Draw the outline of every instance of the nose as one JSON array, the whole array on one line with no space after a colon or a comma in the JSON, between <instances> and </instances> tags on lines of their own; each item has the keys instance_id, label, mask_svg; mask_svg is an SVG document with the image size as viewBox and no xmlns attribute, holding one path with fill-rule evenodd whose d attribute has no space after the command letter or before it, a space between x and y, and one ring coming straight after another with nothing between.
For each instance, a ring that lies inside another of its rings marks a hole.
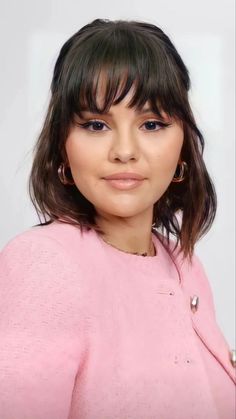
<instances>
[{"instance_id":1,"label":"nose","mask_svg":"<svg viewBox=\"0 0 236 419\"><path fill-rule=\"evenodd\" d=\"M130 130L127 129L114 133L111 145L109 152L109 160L113 162L120 161L118 162L126 163L131 160L138 160L140 152L138 142L136 137L134 133Z\"/></svg>"}]
</instances>

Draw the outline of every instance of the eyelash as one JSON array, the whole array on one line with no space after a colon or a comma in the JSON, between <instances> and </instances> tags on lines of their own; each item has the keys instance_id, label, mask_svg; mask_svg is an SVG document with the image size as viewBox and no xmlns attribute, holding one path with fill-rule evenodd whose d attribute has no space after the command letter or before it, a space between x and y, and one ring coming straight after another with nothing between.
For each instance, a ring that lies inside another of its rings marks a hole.
<instances>
[{"instance_id":1,"label":"eyelash","mask_svg":"<svg viewBox=\"0 0 236 419\"><path fill-rule=\"evenodd\" d=\"M103 125L103 126L107 126L105 123L99 120L91 120L85 123L77 123L78 126L84 129L87 129L91 127L92 125L97 123ZM148 130L147 128L147 131L154 132L156 132L163 128L169 127L172 124L168 123L165 123L160 121L154 120L147 120L143 125L147 124L149 122L154 123L160 126L160 128L156 130ZM91 132L100 132L104 131L103 129L101 129L96 130L88 130Z\"/></svg>"}]
</instances>

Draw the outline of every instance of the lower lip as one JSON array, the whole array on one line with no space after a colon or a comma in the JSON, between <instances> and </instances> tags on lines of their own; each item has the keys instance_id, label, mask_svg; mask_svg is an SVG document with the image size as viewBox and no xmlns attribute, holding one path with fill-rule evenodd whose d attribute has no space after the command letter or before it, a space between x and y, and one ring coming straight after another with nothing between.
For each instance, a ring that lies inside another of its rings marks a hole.
<instances>
[{"instance_id":1,"label":"lower lip","mask_svg":"<svg viewBox=\"0 0 236 419\"><path fill-rule=\"evenodd\" d=\"M116 189L123 190L128 190L133 189L139 186L143 183L143 180L133 179L105 179L106 182L111 186Z\"/></svg>"}]
</instances>

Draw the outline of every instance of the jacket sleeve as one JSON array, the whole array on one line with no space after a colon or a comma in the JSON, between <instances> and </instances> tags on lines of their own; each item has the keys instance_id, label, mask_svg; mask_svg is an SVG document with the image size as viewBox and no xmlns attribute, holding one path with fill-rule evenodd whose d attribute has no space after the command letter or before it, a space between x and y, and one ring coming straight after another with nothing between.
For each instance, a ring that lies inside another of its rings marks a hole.
<instances>
[{"instance_id":1,"label":"jacket sleeve","mask_svg":"<svg viewBox=\"0 0 236 419\"><path fill-rule=\"evenodd\" d=\"M82 299L76 270L67 258L61 245L51 238L43 237L32 238L30 234L15 238L5 247L0 255L0 419L68 419L75 377L82 362L84 347L84 337Z\"/></svg>"}]
</instances>

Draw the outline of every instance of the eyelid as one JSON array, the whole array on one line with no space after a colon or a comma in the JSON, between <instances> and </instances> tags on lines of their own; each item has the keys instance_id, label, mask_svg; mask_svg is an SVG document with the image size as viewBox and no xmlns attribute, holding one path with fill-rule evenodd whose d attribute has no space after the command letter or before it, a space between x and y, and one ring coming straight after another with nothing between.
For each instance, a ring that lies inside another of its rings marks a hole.
<instances>
[{"instance_id":1,"label":"eyelid","mask_svg":"<svg viewBox=\"0 0 236 419\"><path fill-rule=\"evenodd\" d=\"M146 120L142 123L144 124L148 122L156 122L156 123L161 125L163 126L170 125L170 122L166 122L163 120L152 118L147 118L149 119L144 119Z\"/></svg>"},{"instance_id":2,"label":"eyelid","mask_svg":"<svg viewBox=\"0 0 236 419\"><path fill-rule=\"evenodd\" d=\"M96 118L92 119L88 118L85 118L81 120L86 121L82 124L86 123L95 123L97 122L102 123L106 125L108 124L104 121ZM80 122L76 122L78 123ZM81 124L83 123L80 123Z\"/></svg>"}]
</instances>

